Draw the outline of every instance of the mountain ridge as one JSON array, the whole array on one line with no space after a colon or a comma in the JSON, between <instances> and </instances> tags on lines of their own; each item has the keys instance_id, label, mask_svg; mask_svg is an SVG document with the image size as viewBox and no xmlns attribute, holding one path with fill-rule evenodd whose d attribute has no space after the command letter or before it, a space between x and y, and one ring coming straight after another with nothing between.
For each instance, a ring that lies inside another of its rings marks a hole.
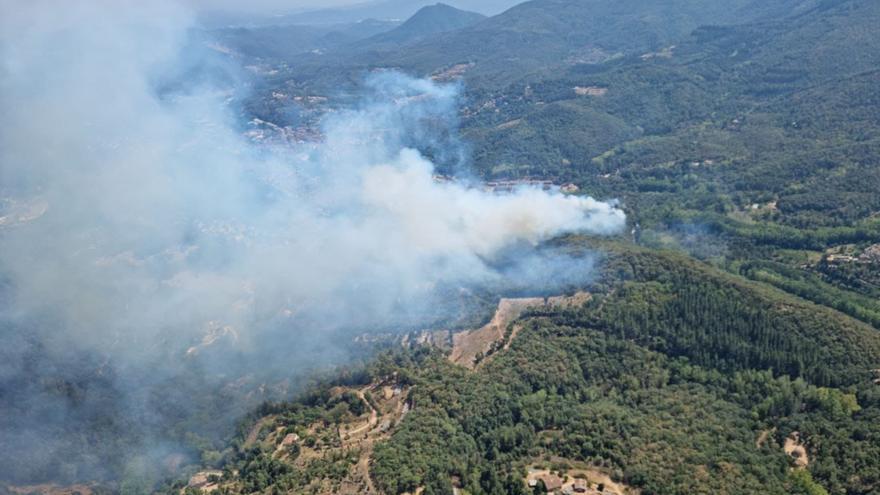
<instances>
[{"instance_id":1,"label":"mountain ridge","mask_svg":"<svg viewBox=\"0 0 880 495\"><path fill-rule=\"evenodd\" d=\"M398 27L386 32L376 35L365 41L367 43L399 43L404 44L436 34L458 30L475 24L488 18L482 14L461 10L444 3L437 3L422 8Z\"/></svg>"}]
</instances>

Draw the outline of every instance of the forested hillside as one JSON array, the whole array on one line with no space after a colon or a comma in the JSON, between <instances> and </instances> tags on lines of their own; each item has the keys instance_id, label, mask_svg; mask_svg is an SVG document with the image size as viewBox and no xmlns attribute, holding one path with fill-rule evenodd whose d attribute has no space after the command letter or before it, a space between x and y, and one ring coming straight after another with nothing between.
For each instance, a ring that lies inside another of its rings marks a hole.
<instances>
[{"instance_id":1,"label":"forested hillside","mask_svg":"<svg viewBox=\"0 0 880 495\"><path fill-rule=\"evenodd\" d=\"M573 68L600 67L650 53L661 53L664 49L681 43L699 26L731 26L751 22L768 22L787 19L815 10L818 0L776 0L769 2L750 0L719 1L677 0L673 2L654 0L626 0L622 2L609 2L602 0L531 0L517 5L498 15L448 31L401 39L399 43L354 42L315 52L304 50L295 42L268 47L265 54L248 54L273 67L273 74L266 78L267 91L278 90L339 96L355 92L365 73L381 68L397 68L418 76L439 75L457 66L468 65L465 81L472 96L485 101L482 91L492 91L494 95L515 96L512 86L555 77ZM264 108L259 111L263 117L271 116L271 109Z\"/></svg>"},{"instance_id":2,"label":"forested hillside","mask_svg":"<svg viewBox=\"0 0 880 495\"><path fill-rule=\"evenodd\" d=\"M879 39L871 28L880 20L880 6L872 1L826 1L786 18L732 26L702 26L668 49L600 64L573 65L560 77L531 76L503 91L481 93L464 117L465 133L474 144L474 164L487 176L554 176L559 183L572 182L590 195L624 198L633 226L638 225L636 243L677 248L751 278L761 280L876 325L875 302L877 266L870 254L880 239L876 221L880 127L876 124Z\"/></svg>"},{"instance_id":3,"label":"forested hillside","mask_svg":"<svg viewBox=\"0 0 880 495\"><path fill-rule=\"evenodd\" d=\"M450 493L454 485L474 494L526 493L527 468L546 467L564 473L596 472L608 474L615 482L646 494L719 493L875 493L880 487L880 391L872 371L880 362L880 335L874 329L835 312L707 267L677 254L605 245L610 254L589 304L566 309L538 309L525 316L508 349L492 354L474 372L451 364L441 352L426 345L385 355L369 367L361 383L386 383L402 389L411 412L398 420L390 436L374 445L369 471L376 490L396 494L423 489L426 494ZM347 486L349 467L358 463L358 451L348 450L350 458L325 456L322 470L313 458L306 470L298 468L297 455L316 456L310 445L280 458L273 442L242 451L225 469L220 486L231 493L279 490L321 494ZM346 425L367 409L356 400L341 409L332 395L270 406L273 427L309 435L316 423ZM802 468L783 451L792 438L801 439L810 459ZM338 441L323 437L325 453ZM584 240L572 237L567 245L580 245Z\"/></svg>"},{"instance_id":4,"label":"forested hillside","mask_svg":"<svg viewBox=\"0 0 880 495\"><path fill-rule=\"evenodd\" d=\"M376 35L367 42L376 43L393 43L398 44L407 43L441 33L458 30L480 22L487 17L477 13L461 10L442 3L433 5L422 8L400 26L388 32Z\"/></svg>"}]
</instances>

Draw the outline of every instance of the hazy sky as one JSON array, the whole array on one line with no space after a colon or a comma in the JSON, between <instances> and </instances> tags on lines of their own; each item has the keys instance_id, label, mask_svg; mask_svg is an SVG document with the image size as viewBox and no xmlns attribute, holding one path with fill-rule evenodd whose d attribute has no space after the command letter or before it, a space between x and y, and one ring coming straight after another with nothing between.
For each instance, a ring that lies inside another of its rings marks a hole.
<instances>
[{"instance_id":1,"label":"hazy sky","mask_svg":"<svg viewBox=\"0 0 880 495\"><path fill-rule=\"evenodd\" d=\"M359 0L250 0L246 1L238 0L186 0L187 3L194 5L201 10L220 10L229 11L252 12L290 11L306 9L331 7L361 3Z\"/></svg>"},{"instance_id":2,"label":"hazy sky","mask_svg":"<svg viewBox=\"0 0 880 495\"><path fill-rule=\"evenodd\" d=\"M194 6L199 10L204 12L213 11L219 11L254 14L288 13L300 10L312 10L350 5L375 3L376 0L183 0L184 2ZM500 11L499 4L505 8L517 3L517 0L460 0L456 1L444 0L435 0L442 2L453 3L462 8L472 9L478 11Z\"/></svg>"}]
</instances>

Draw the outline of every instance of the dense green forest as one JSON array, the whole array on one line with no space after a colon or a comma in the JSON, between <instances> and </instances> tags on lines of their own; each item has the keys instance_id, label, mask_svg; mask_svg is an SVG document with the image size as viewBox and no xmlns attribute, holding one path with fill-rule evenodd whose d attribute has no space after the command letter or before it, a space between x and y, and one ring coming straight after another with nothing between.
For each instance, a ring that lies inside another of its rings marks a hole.
<instances>
[{"instance_id":1,"label":"dense green forest","mask_svg":"<svg viewBox=\"0 0 880 495\"><path fill-rule=\"evenodd\" d=\"M600 295L581 307L532 310L520 323L524 326L507 350L496 354L474 373L449 362L442 352L427 345L383 354L367 367L362 383L393 377L407 389L412 411L374 451L369 469L378 489L396 495L423 487L426 494L449 494L453 480L471 494L527 493L523 480L528 466L543 465L563 471L586 465L608 472L615 479L646 494L725 493L877 493L880 488L880 391L872 371L880 362L880 334L867 325L760 284L750 282L679 255L604 244L611 254L591 290ZM316 479L343 477L354 460L330 458L300 470L277 460L271 450L243 449L225 469L233 493L303 489ZM351 395L334 399L313 394L293 403L268 405L263 412L282 415L285 429L301 429L320 418L330 422L341 400L355 417L364 411L351 405ZM796 470L781 446L793 432L799 432L811 456L808 470ZM582 238L569 238L567 244L583 244Z\"/></svg>"}]
</instances>

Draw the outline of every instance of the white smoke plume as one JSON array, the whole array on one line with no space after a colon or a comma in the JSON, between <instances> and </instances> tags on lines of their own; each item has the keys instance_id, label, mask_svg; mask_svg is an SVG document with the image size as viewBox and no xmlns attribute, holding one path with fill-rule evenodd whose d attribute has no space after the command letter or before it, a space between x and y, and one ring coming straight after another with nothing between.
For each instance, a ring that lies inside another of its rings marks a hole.
<instances>
[{"instance_id":1,"label":"white smoke plume","mask_svg":"<svg viewBox=\"0 0 880 495\"><path fill-rule=\"evenodd\" d=\"M502 196L463 184L433 180L433 164L408 144L433 125L453 125L458 88L384 72L369 79L364 105L326 118L321 143L292 148L258 147L244 139L230 101L238 95L228 87L197 71L210 64L191 41L191 14L176 2L103 0L69 2L0 0L0 292L0 334L9 345L0 355L0 402L24 393L16 380L25 370L25 344L60 359L82 351L112 360L134 384L159 382L163 372L153 367L159 354L184 356L217 338L229 338L242 355L266 347L265 339L277 339L270 347L296 346L297 339L307 340L315 351L333 357L335 345L321 333L337 328L379 326L393 319L398 311L418 312L438 304L437 288L493 283L503 275L492 266L495 257L515 246L536 244L566 232L614 233L624 225L624 215L614 204L527 188ZM0 451L24 444L28 425L0 425Z\"/></svg>"}]
</instances>

